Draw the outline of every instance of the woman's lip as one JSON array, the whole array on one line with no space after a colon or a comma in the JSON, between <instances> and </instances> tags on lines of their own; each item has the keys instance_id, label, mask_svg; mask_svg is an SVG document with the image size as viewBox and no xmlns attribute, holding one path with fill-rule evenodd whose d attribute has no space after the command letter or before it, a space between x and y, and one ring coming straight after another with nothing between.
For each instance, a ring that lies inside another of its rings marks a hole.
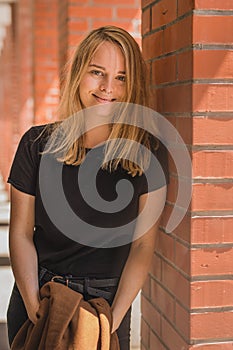
<instances>
[{"instance_id":1,"label":"woman's lip","mask_svg":"<svg viewBox=\"0 0 233 350\"><path fill-rule=\"evenodd\" d=\"M102 98L94 94L92 95L96 98L94 99L98 99L96 100L102 103L109 103L115 101L115 99L108 99Z\"/></svg>"}]
</instances>

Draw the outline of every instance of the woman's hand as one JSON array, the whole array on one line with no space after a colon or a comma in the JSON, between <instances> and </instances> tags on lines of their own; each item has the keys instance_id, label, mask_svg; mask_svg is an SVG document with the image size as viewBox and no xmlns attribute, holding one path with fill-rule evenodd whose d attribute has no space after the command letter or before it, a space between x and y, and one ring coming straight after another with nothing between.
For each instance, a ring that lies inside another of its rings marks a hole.
<instances>
[{"instance_id":1,"label":"woman's hand","mask_svg":"<svg viewBox=\"0 0 233 350\"><path fill-rule=\"evenodd\" d=\"M26 308L28 316L28 317L33 324L35 324L36 323L38 318L37 313L37 312L39 309L39 305L40 305L39 301L34 301L36 302L31 303L27 305L26 304Z\"/></svg>"},{"instance_id":2,"label":"woman's hand","mask_svg":"<svg viewBox=\"0 0 233 350\"><path fill-rule=\"evenodd\" d=\"M117 319L116 315L112 309L112 325L111 334L113 333L118 329L121 322L121 321Z\"/></svg>"}]
</instances>

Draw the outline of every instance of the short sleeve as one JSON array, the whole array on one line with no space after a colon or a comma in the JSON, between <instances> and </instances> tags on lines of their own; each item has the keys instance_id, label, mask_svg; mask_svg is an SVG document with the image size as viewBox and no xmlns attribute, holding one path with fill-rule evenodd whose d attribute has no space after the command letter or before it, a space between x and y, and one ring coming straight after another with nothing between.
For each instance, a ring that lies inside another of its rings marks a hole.
<instances>
[{"instance_id":1,"label":"short sleeve","mask_svg":"<svg viewBox=\"0 0 233 350\"><path fill-rule=\"evenodd\" d=\"M36 140L39 134L36 127L32 127L22 136L15 154L13 162L10 171L9 177L7 182L9 183L17 189L25 193L32 195L36 195L36 186L39 163L40 152L39 151L39 142Z\"/></svg>"},{"instance_id":2,"label":"short sleeve","mask_svg":"<svg viewBox=\"0 0 233 350\"><path fill-rule=\"evenodd\" d=\"M169 184L169 180L168 157L168 152L165 146L160 142L159 141L159 145L158 149L152 152L150 164L148 168L142 176L142 179L140 189L140 195L146 193L154 191L164 186Z\"/></svg>"}]
</instances>

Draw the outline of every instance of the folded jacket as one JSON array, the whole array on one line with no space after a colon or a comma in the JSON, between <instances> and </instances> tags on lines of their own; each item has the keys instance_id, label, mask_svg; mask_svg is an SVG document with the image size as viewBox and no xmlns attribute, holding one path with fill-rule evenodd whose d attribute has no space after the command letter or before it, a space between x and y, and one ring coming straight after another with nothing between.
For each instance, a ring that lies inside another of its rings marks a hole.
<instances>
[{"instance_id":1,"label":"folded jacket","mask_svg":"<svg viewBox=\"0 0 233 350\"><path fill-rule=\"evenodd\" d=\"M118 338L116 332L111 335L112 317L111 308L107 301L103 298L97 298L85 301L80 293L76 292L64 285L54 282L48 282L41 288L40 292L41 300L39 309L37 314L38 319L35 325L28 319L22 326L15 337L11 349L14 350L100 350L120 350Z\"/></svg>"}]
</instances>

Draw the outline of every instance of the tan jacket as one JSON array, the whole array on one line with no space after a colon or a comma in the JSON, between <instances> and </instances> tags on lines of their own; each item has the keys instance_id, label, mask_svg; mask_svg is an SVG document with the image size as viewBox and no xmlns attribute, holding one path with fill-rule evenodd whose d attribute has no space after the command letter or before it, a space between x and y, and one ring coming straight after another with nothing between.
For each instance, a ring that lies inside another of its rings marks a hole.
<instances>
[{"instance_id":1,"label":"tan jacket","mask_svg":"<svg viewBox=\"0 0 233 350\"><path fill-rule=\"evenodd\" d=\"M38 319L35 325L28 319L20 329L15 338L12 345L12 350L99 350L120 350L118 338L116 333L110 334L112 322L112 316L110 307L107 301L102 298L98 298L87 301L84 301L83 296L79 293L59 283L53 282L47 282L41 289L41 300L40 307L38 311Z\"/></svg>"}]
</instances>

